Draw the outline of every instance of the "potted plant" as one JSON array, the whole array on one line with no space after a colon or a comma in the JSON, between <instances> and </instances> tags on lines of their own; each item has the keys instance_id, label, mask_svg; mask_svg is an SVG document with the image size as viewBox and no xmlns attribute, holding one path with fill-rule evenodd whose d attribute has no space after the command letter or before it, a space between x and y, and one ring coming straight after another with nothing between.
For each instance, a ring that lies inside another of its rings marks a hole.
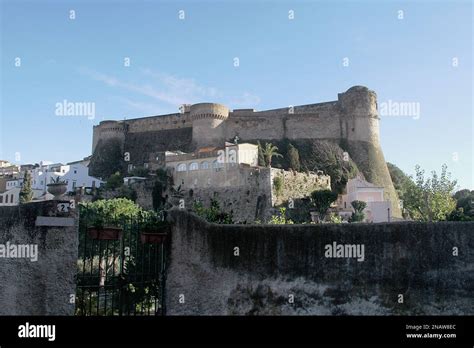
<instances>
[{"instance_id":1,"label":"potted plant","mask_svg":"<svg viewBox=\"0 0 474 348\"><path fill-rule=\"evenodd\" d=\"M163 243L166 239L170 231L170 225L168 222L164 221L161 215L154 213L145 217L141 225L141 231L140 238L142 243Z\"/></svg>"},{"instance_id":2,"label":"potted plant","mask_svg":"<svg viewBox=\"0 0 474 348\"><path fill-rule=\"evenodd\" d=\"M52 183L48 184L47 183L48 191L50 194L54 195L54 199L60 199L63 194L67 192L67 181L61 180L61 176L57 176L55 179L51 177L51 182Z\"/></svg>"},{"instance_id":3,"label":"potted plant","mask_svg":"<svg viewBox=\"0 0 474 348\"><path fill-rule=\"evenodd\" d=\"M119 227L106 225L105 222L104 216L99 210L92 220L92 226L88 228L88 234L91 239L104 240L117 240L121 239L122 235L122 228Z\"/></svg>"}]
</instances>

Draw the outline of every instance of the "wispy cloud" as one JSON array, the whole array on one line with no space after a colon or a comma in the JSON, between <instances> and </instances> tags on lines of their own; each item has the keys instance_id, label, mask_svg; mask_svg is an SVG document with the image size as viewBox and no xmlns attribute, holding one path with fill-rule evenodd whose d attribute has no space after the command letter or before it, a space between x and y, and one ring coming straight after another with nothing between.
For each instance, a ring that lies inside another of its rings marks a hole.
<instances>
[{"instance_id":1,"label":"wispy cloud","mask_svg":"<svg viewBox=\"0 0 474 348\"><path fill-rule=\"evenodd\" d=\"M168 74L153 71L149 69L141 69L140 72L146 82L140 84L122 80L116 77L85 68L81 68L80 73L105 84L112 87L135 93L139 96L149 97L156 101L161 102L178 107L183 104L191 104L206 101L212 101L221 102L231 107L253 107L260 103L260 98L248 92L244 92L240 95L234 96L227 96L216 88L202 85L193 79L178 77ZM153 104L138 102L132 100L133 96L122 100L130 106L135 107L137 110L149 112Z\"/></svg>"}]
</instances>

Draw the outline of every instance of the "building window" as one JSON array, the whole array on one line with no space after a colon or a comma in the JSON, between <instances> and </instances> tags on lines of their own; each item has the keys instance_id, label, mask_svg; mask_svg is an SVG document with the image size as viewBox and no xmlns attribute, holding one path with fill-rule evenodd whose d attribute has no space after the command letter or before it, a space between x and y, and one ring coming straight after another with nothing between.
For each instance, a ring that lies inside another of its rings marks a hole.
<instances>
[{"instance_id":1,"label":"building window","mask_svg":"<svg viewBox=\"0 0 474 348\"><path fill-rule=\"evenodd\" d=\"M199 163L194 162L190 164L189 169L191 171L197 170L199 169L198 164Z\"/></svg>"},{"instance_id":2,"label":"building window","mask_svg":"<svg viewBox=\"0 0 474 348\"><path fill-rule=\"evenodd\" d=\"M8 201L8 195L9 194L5 195L5 202L7 205Z\"/></svg>"},{"instance_id":3,"label":"building window","mask_svg":"<svg viewBox=\"0 0 474 348\"><path fill-rule=\"evenodd\" d=\"M180 163L182 164L178 164L177 169L178 172L183 172L187 170L186 165L185 163Z\"/></svg>"},{"instance_id":4,"label":"building window","mask_svg":"<svg viewBox=\"0 0 474 348\"><path fill-rule=\"evenodd\" d=\"M77 174L77 170L74 170L74 174Z\"/></svg>"},{"instance_id":5,"label":"building window","mask_svg":"<svg viewBox=\"0 0 474 348\"><path fill-rule=\"evenodd\" d=\"M14 203L14 198L12 193L10 196L10 202L13 203Z\"/></svg>"},{"instance_id":6,"label":"building window","mask_svg":"<svg viewBox=\"0 0 474 348\"><path fill-rule=\"evenodd\" d=\"M4 196L0 195L0 203L3 203L3 197Z\"/></svg>"},{"instance_id":7,"label":"building window","mask_svg":"<svg viewBox=\"0 0 474 348\"><path fill-rule=\"evenodd\" d=\"M202 163L201 161L201 169L209 169L209 163L207 161L203 161Z\"/></svg>"},{"instance_id":8,"label":"building window","mask_svg":"<svg viewBox=\"0 0 474 348\"><path fill-rule=\"evenodd\" d=\"M72 184L72 190L75 190L76 188L76 181L74 180Z\"/></svg>"}]
</instances>

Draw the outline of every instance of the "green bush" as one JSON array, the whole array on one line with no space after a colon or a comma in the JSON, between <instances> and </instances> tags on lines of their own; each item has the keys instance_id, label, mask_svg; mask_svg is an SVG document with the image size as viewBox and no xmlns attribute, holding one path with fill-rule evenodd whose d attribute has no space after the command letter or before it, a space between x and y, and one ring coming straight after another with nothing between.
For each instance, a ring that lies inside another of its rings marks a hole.
<instances>
[{"instance_id":1,"label":"green bush","mask_svg":"<svg viewBox=\"0 0 474 348\"><path fill-rule=\"evenodd\" d=\"M203 203L198 201L194 202L193 207L193 211L198 215L210 222L220 224L233 224L233 219L232 215L221 211L219 203L216 199L211 199L211 203L209 208L204 207Z\"/></svg>"},{"instance_id":2,"label":"green bush","mask_svg":"<svg viewBox=\"0 0 474 348\"><path fill-rule=\"evenodd\" d=\"M275 190L277 196L281 196L283 192L283 181L282 177L278 176L277 176L273 178L273 183Z\"/></svg>"},{"instance_id":3,"label":"green bush","mask_svg":"<svg viewBox=\"0 0 474 348\"><path fill-rule=\"evenodd\" d=\"M355 200L351 202L351 204L355 211L351 216L349 220L349 222L359 222L364 221L365 215L363 212L367 205L364 201Z\"/></svg>"},{"instance_id":4,"label":"green bush","mask_svg":"<svg viewBox=\"0 0 474 348\"><path fill-rule=\"evenodd\" d=\"M320 221L323 221L328 210L331 204L336 200L338 195L330 190L318 190L311 192L311 196L313 204L319 214Z\"/></svg>"},{"instance_id":5,"label":"green bush","mask_svg":"<svg viewBox=\"0 0 474 348\"><path fill-rule=\"evenodd\" d=\"M106 182L105 188L109 190L113 190L118 188L122 186L123 184L123 178L120 172L117 171L108 178Z\"/></svg>"},{"instance_id":6,"label":"green bush","mask_svg":"<svg viewBox=\"0 0 474 348\"><path fill-rule=\"evenodd\" d=\"M270 220L269 223L270 224L294 224L294 222L286 217L286 208L282 207L281 207L278 215L273 215Z\"/></svg>"}]
</instances>

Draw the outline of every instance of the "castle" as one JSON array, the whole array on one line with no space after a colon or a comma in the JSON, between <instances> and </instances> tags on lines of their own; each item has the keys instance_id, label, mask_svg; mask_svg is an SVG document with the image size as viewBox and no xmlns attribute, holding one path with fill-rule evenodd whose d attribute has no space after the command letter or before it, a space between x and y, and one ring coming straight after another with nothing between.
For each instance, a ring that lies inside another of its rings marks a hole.
<instances>
[{"instance_id":1,"label":"castle","mask_svg":"<svg viewBox=\"0 0 474 348\"><path fill-rule=\"evenodd\" d=\"M224 105L213 103L202 103L182 106L179 113L118 121L103 121L93 129L92 154L112 141L120 144L121 150L129 155L129 166L147 166L151 163L158 163L160 153L177 150L189 152L201 147L210 146L218 146L237 137L242 141L249 142L262 141L316 139L332 141L340 145L357 165L369 182L384 188L384 199L391 201L393 217L400 217L399 201L388 170L379 141L379 122L376 93L363 86L355 86L338 95L338 99L334 101L262 111L256 111L252 109L238 109L230 110Z\"/></svg>"}]
</instances>

